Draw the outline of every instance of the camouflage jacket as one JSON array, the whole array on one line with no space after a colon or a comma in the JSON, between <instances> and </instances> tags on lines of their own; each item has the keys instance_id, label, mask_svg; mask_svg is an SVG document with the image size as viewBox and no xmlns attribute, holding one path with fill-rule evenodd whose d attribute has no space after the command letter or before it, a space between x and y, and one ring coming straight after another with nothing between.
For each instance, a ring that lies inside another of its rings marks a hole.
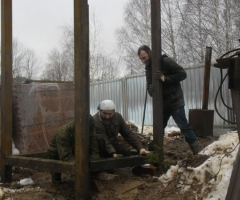
<instances>
[{"instance_id":1,"label":"camouflage jacket","mask_svg":"<svg viewBox=\"0 0 240 200\"><path fill-rule=\"evenodd\" d=\"M64 161L74 161L75 148L75 121L68 123L57 130L52 140L49 145L49 149L48 150L50 158L54 159L58 159ZM94 130L89 136L90 148L89 152L91 157L98 157L99 153L98 144L97 145L96 134Z\"/></svg>"},{"instance_id":2,"label":"camouflage jacket","mask_svg":"<svg viewBox=\"0 0 240 200\"><path fill-rule=\"evenodd\" d=\"M142 144L141 141L137 138L136 134L133 133L127 125L124 120L120 113L116 112L115 113L113 117L110 121L109 126L106 126L99 116L99 112L93 116L95 125L95 129L97 137L99 137L99 136L103 138L106 146L106 151L110 154L115 153L115 148L111 145L114 143L119 143L118 139L117 138L119 132L125 140L138 151L142 148Z\"/></svg>"}]
</instances>

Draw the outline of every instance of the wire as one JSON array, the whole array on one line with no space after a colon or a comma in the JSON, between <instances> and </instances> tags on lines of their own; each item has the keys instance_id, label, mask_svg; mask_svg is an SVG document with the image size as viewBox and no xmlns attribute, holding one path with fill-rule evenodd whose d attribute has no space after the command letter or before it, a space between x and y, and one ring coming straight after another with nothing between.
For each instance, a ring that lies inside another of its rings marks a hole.
<instances>
[{"instance_id":1,"label":"wire","mask_svg":"<svg viewBox=\"0 0 240 200\"><path fill-rule=\"evenodd\" d=\"M218 95L222 87L222 85L226 78L228 74L227 73L223 79L222 78L222 74L221 77L221 82L216 94L214 104L215 109L220 118L227 122L232 124L236 124L236 122L233 122L226 119L219 113L218 109L216 104Z\"/></svg>"},{"instance_id":2,"label":"wire","mask_svg":"<svg viewBox=\"0 0 240 200\"><path fill-rule=\"evenodd\" d=\"M226 107L231 110L233 110L233 108L229 107L225 102L223 98L222 91L222 86L223 84L220 85L221 89L220 87L220 93L222 102L224 105ZM222 73L223 75L222 69L220 69L221 79L222 81ZM228 75L228 74L229 73L225 74Z\"/></svg>"},{"instance_id":3,"label":"wire","mask_svg":"<svg viewBox=\"0 0 240 200\"><path fill-rule=\"evenodd\" d=\"M221 82L216 94L214 104L215 109L220 118L227 122L232 124L236 124L236 122L230 121L224 118L219 112L216 104L218 95L220 91L220 94L221 100L223 104L227 109L232 110L234 109L230 107L225 103L225 102L223 98L222 91L222 87L223 83L225 80L228 74L227 72L224 78L221 77L223 77L222 73L222 69L220 67L221 81ZM231 58L237 55L238 57L240 54L240 48L238 48L227 52L220 57L221 60L224 56L225 56L233 52L235 52L234 54L228 57L229 58Z\"/></svg>"},{"instance_id":4,"label":"wire","mask_svg":"<svg viewBox=\"0 0 240 200\"><path fill-rule=\"evenodd\" d=\"M234 52L234 51L239 51L240 49L240 48L238 48L227 52L220 57L220 60L222 58L228 54ZM237 52L234 54L239 53Z\"/></svg>"},{"instance_id":5,"label":"wire","mask_svg":"<svg viewBox=\"0 0 240 200\"><path fill-rule=\"evenodd\" d=\"M222 162L223 158L227 156L228 154L229 156L231 152L232 153L240 143L239 143L233 148L234 149L230 151L225 153L223 157L221 159L219 168L218 172L211 178L216 178L216 177L219 173L221 169Z\"/></svg>"}]
</instances>

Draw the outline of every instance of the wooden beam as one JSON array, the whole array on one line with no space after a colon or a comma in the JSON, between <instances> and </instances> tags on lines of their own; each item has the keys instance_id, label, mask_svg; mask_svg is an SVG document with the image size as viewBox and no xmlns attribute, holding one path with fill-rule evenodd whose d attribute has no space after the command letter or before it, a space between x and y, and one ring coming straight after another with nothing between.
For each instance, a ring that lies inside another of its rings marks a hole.
<instances>
[{"instance_id":1,"label":"wooden beam","mask_svg":"<svg viewBox=\"0 0 240 200\"><path fill-rule=\"evenodd\" d=\"M49 157L48 152L41 152L37 153L32 153L20 154L16 156L29 157L36 158L49 159Z\"/></svg>"},{"instance_id":2,"label":"wooden beam","mask_svg":"<svg viewBox=\"0 0 240 200\"><path fill-rule=\"evenodd\" d=\"M70 174L75 174L75 163L73 162L66 162L58 160L46 159L39 158L33 157L26 157L31 155L30 154L28 155L18 155L8 156L4 159L6 159L6 164L10 166L15 166L33 169L44 171L55 172ZM141 165L146 163L146 162L144 158L145 157L133 155L135 156L124 157L114 158L110 158L98 160L94 160L90 161L90 171L94 172L98 171L102 171L112 169L128 167L132 167L137 165ZM43 155L45 154L41 154L39 155Z\"/></svg>"},{"instance_id":3,"label":"wooden beam","mask_svg":"<svg viewBox=\"0 0 240 200\"><path fill-rule=\"evenodd\" d=\"M13 155L15 156L8 156L4 159L6 159L6 164L10 166L15 166L33 169L44 171L55 172L70 174L74 174L75 172L75 163L73 162L66 162L57 160L47 159L36 158L20 156Z\"/></svg>"},{"instance_id":4,"label":"wooden beam","mask_svg":"<svg viewBox=\"0 0 240 200\"><path fill-rule=\"evenodd\" d=\"M92 161L91 160L90 167L91 172L98 171L102 171L112 169L128 167L132 167L138 165L142 165L146 163L145 158L141 156L131 156L127 157L112 158L104 159L100 160Z\"/></svg>"},{"instance_id":5,"label":"wooden beam","mask_svg":"<svg viewBox=\"0 0 240 200\"><path fill-rule=\"evenodd\" d=\"M152 39L151 37L152 43L152 82L154 87L153 98L152 97L153 105L153 140L154 144L155 144L162 149L162 151L161 155L165 155L163 153L163 140L164 136L163 121L163 108L162 89L162 85L160 81L154 78L154 74L158 71L160 70L161 72L161 50L162 52L161 45L161 7L160 0L151 0L151 29ZM161 159L163 162L163 156Z\"/></svg>"},{"instance_id":6,"label":"wooden beam","mask_svg":"<svg viewBox=\"0 0 240 200\"><path fill-rule=\"evenodd\" d=\"M88 7L87 0L74 0L74 61L75 65L74 72L75 76L74 80L75 84L75 160L76 164L75 173L75 199L90 199L89 171L89 90L89 75L88 71L89 63L89 28L88 11Z\"/></svg>"},{"instance_id":7,"label":"wooden beam","mask_svg":"<svg viewBox=\"0 0 240 200\"><path fill-rule=\"evenodd\" d=\"M12 167L6 165L6 161L5 156L11 155L12 151L12 0L2 0L1 3L1 159L1 182L8 182L12 180Z\"/></svg>"}]
</instances>

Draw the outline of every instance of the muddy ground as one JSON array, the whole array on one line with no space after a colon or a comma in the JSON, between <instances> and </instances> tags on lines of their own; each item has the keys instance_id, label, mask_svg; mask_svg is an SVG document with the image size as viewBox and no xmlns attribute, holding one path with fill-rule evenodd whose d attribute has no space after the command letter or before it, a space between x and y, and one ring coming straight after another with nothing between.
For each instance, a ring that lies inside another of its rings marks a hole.
<instances>
[{"instance_id":1,"label":"muddy ground","mask_svg":"<svg viewBox=\"0 0 240 200\"><path fill-rule=\"evenodd\" d=\"M136 176L132 172L132 168L127 168L116 169L114 172L107 172L110 176L93 176L92 178L97 184L99 192L96 188L96 184L91 184L91 199L94 200L156 200L154 199L171 200L194 199L192 193L197 192L200 188L193 186L191 191L180 195L178 189L174 181L166 187L162 187L162 183L152 176L148 174L144 174ZM30 169L17 168L13 167L13 181L10 183L2 184L1 188L5 195L3 199L8 200L44 200L70 200L74 199L74 177L71 175L63 174L63 183L59 185L53 185L51 181L51 177L49 173ZM184 160L183 164L187 166L198 166L206 160L207 158L201 155L193 156L188 146L181 137L169 137L164 139L164 148L165 160L174 165L180 160ZM219 138L215 136L213 137L199 138L200 149L202 149ZM34 183L30 185L23 186L19 184L19 181L25 178L31 178ZM140 136L145 146L147 146L150 138ZM92 180L91 183L95 183Z\"/></svg>"}]
</instances>

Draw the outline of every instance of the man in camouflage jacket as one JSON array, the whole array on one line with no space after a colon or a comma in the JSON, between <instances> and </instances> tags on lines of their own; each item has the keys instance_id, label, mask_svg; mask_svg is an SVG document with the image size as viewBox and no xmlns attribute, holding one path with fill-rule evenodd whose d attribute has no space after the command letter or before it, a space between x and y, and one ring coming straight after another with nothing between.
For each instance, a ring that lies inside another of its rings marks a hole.
<instances>
[{"instance_id":1,"label":"man in camouflage jacket","mask_svg":"<svg viewBox=\"0 0 240 200\"><path fill-rule=\"evenodd\" d=\"M50 159L60 160L63 161L70 162L74 161L75 147L75 123L76 122L72 121L59 128L56 132L54 136L54 137L50 143L48 151ZM99 157L99 153L98 144L96 138L96 134L94 130L94 121L92 116L90 114L89 119L89 134L90 140L89 138L90 143L90 147L89 151L90 155L91 158L95 158ZM57 184L61 182L61 173L52 173L52 182Z\"/></svg>"}]
</instances>

